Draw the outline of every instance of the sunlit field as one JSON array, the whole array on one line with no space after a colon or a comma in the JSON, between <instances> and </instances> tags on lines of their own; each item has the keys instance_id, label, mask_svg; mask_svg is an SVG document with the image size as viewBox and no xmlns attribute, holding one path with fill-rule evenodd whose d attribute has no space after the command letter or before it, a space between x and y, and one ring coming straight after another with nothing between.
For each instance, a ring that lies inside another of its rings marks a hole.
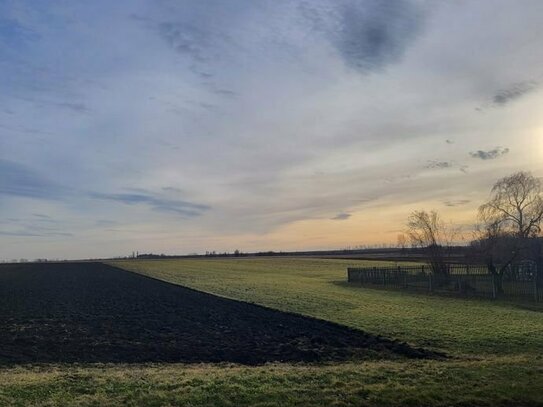
<instances>
[{"instance_id":1,"label":"sunlit field","mask_svg":"<svg viewBox=\"0 0 543 407\"><path fill-rule=\"evenodd\" d=\"M118 261L113 265L162 280L230 298L256 303L271 308L317 317L447 354L446 359L424 360L375 358L374 360L315 363L274 363L257 366L246 366L228 363L186 364L177 363L53 365L6 367L0 370L0 405L107 405L274 406L334 405L339 406L382 406L517 405L534 406L543 405L543 316L541 308L480 300L469 300L362 288L345 284L345 270L348 265L362 265L360 261L289 258Z\"/></svg>"},{"instance_id":2,"label":"sunlit field","mask_svg":"<svg viewBox=\"0 0 543 407\"><path fill-rule=\"evenodd\" d=\"M346 268L350 265L376 265L384 262L298 258L250 258L252 259L130 261L116 262L117 266L160 279L211 293L332 321L371 332L403 340L413 344L447 352L452 355L508 355L535 354L543 352L543 307L535 308L533 304L521 305L494 302L487 300L472 300L363 288L346 283Z\"/></svg>"}]
</instances>

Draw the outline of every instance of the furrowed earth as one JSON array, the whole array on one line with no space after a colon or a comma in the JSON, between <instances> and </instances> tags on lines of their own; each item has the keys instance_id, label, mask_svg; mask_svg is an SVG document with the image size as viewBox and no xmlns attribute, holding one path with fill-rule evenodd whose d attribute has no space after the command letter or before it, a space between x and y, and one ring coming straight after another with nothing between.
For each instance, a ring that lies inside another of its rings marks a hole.
<instances>
[{"instance_id":1,"label":"furrowed earth","mask_svg":"<svg viewBox=\"0 0 543 407\"><path fill-rule=\"evenodd\" d=\"M256 365L272 362L311 362L353 360L357 359L440 358L441 354L330 322L224 298L168 283L99 263L80 263L21 264L0 266L0 363L4 365L43 363L104 363L181 362L185 363L222 362Z\"/></svg>"}]
</instances>

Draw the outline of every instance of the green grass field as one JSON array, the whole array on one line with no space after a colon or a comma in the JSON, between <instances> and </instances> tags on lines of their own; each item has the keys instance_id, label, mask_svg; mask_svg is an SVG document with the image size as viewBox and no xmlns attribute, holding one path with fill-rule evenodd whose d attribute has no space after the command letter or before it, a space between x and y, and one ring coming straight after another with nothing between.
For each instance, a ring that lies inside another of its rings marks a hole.
<instances>
[{"instance_id":1,"label":"green grass field","mask_svg":"<svg viewBox=\"0 0 543 407\"><path fill-rule=\"evenodd\" d=\"M274 406L334 405L339 406L452 406L505 406L510 405L543 406L543 307L441 297L400 292L366 289L346 284L346 266L365 263L360 261L293 258L124 261L112 263L117 266L160 279L219 295L325 319L447 353L451 358L442 361L382 360L359 362L332 363L323 365L277 364L254 367L226 365L197 365L50 366L6 368L0 370L0 405L101 405Z\"/></svg>"}]
</instances>

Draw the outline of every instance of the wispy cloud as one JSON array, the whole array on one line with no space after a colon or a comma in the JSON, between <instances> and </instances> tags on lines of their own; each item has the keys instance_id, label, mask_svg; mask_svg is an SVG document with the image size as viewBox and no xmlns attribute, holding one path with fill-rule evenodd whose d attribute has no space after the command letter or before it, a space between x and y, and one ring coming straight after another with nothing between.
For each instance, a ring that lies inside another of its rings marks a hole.
<instances>
[{"instance_id":1,"label":"wispy cloud","mask_svg":"<svg viewBox=\"0 0 543 407\"><path fill-rule=\"evenodd\" d=\"M218 95L232 97L238 96L238 93L232 90L226 89L213 89L213 92Z\"/></svg>"},{"instance_id":2,"label":"wispy cloud","mask_svg":"<svg viewBox=\"0 0 543 407\"><path fill-rule=\"evenodd\" d=\"M37 214L33 214L30 218L20 219L9 218L4 221L0 221L4 225L0 231L0 236L27 237L63 237L74 236L71 232L67 231L66 225L61 225L61 222L50 218L46 215Z\"/></svg>"},{"instance_id":3,"label":"wispy cloud","mask_svg":"<svg viewBox=\"0 0 543 407\"><path fill-rule=\"evenodd\" d=\"M114 220L102 219L98 219L100 220L95 221L95 226L100 227L109 227L113 226L118 225L118 222Z\"/></svg>"},{"instance_id":4,"label":"wispy cloud","mask_svg":"<svg viewBox=\"0 0 543 407\"><path fill-rule=\"evenodd\" d=\"M458 206L465 205L471 202L470 200L466 199L458 199L456 200L448 200L443 202L444 205L450 207L454 207Z\"/></svg>"},{"instance_id":5,"label":"wispy cloud","mask_svg":"<svg viewBox=\"0 0 543 407\"><path fill-rule=\"evenodd\" d=\"M134 205L141 204L146 205L156 211L174 213L183 217L195 217L210 209L210 206L179 200L166 199L150 194L152 193L92 193L91 197L97 199L113 201L129 205Z\"/></svg>"},{"instance_id":6,"label":"wispy cloud","mask_svg":"<svg viewBox=\"0 0 543 407\"><path fill-rule=\"evenodd\" d=\"M84 103L76 100L67 100L63 101L51 100L46 99L27 96L28 97L17 97L17 99L34 104L35 106L42 107L47 106L54 107L67 110L78 113L88 113L92 110Z\"/></svg>"},{"instance_id":7,"label":"wispy cloud","mask_svg":"<svg viewBox=\"0 0 543 407\"><path fill-rule=\"evenodd\" d=\"M64 232L42 232L22 231L0 231L0 236L23 237L72 237L73 235L72 233Z\"/></svg>"},{"instance_id":8,"label":"wispy cloud","mask_svg":"<svg viewBox=\"0 0 543 407\"><path fill-rule=\"evenodd\" d=\"M513 101L518 99L527 94L535 90L540 84L536 81L530 80L532 81L525 81L516 83L506 88L500 90L493 96L492 100L493 106L504 106Z\"/></svg>"},{"instance_id":9,"label":"wispy cloud","mask_svg":"<svg viewBox=\"0 0 543 407\"><path fill-rule=\"evenodd\" d=\"M490 160L498 158L508 153L509 152L509 148L503 148L499 146L495 148L490 150L480 150L474 151L469 153L471 157L476 158L483 160Z\"/></svg>"},{"instance_id":10,"label":"wispy cloud","mask_svg":"<svg viewBox=\"0 0 543 407\"><path fill-rule=\"evenodd\" d=\"M444 169L453 167L453 163L449 161L430 160L426 166L425 164L425 168L430 169Z\"/></svg>"},{"instance_id":11,"label":"wispy cloud","mask_svg":"<svg viewBox=\"0 0 543 407\"><path fill-rule=\"evenodd\" d=\"M136 188L130 193L114 193L90 192L63 187L47 179L38 172L18 163L0 159L0 194L19 197L47 200L54 200L68 203L76 199L86 199L90 198L117 202L130 205L145 205L156 211L172 213L184 217L195 217L210 209L208 205L194 203L182 200L164 198L159 194L154 194L142 188ZM47 215L34 214L34 217L43 222L53 222ZM172 188L165 188L164 192L180 192L179 190Z\"/></svg>"},{"instance_id":12,"label":"wispy cloud","mask_svg":"<svg viewBox=\"0 0 543 407\"><path fill-rule=\"evenodd\" d=\"M391 0L387 1L369 0L364 2L354 1L344 2L339 8L339 27L333 40L345 62L349 66L364 72L378 70L391 63L397 62L403 55L407 48L420 32L423 22L423 11L418 4L409 0Z\"/></svg>"},{"instance_id":13,"label":"wispy cloud","mask_svg":"<svg viewBox=\"0 0 543 407\"><path fill-rule=\"evenodd\" d=\"M300 44L285 42L293 32L288 22L281 24L273 19L286 14L293 15L292 22L305 22L307 26L297 27L305 32L320 35L322 40L329 43L335 49L346 65L361 72L377 71L400 60L408 48L421 32L425 18L425 9L419 2L412 0L390 0L385 2L377 0L346 0L342 1L328 0L310 2L301 1L288 5L279 3L273 8L260 3L246 3L234 1L228 3L212 2L209 7L217 15L237 23L240 15L248 14L256 21L263 18L272 28L268 33L265 26L257 30L255 37L250 40L244 36L226 20L221 24L198 10L185 16L172 13L171 18L159 21L146 17L134 17L145 25L154 29L167 43L172 49L194 62L189 68L203 80L215 79L217 65L222 61L242 58L250 60L261 56L254 53L253 44L257 41L262 48L276 46L278 41L282 42L284 51L290 47L297 48ZM235 92L219 88L215 92L227 96L234 96Z\"/></svg>"},{"instance_id":14,"label":"wispy cloud","mask_svg":"<svg viewBox=\"0 0 543 407\"><path fill-rule=\"evenodd\" d=\"M185 54L195 61L200 62L209 62L217 54L213 52L215 46L223 42L224 38L217 34L200 28L195 25L183 23L169 22L163 22L158 24L158 30L160 34L174 50L180 53Z\"/></svg>"},{"instance_id":15,"label":"wispy cloud","mask_svg":"<svg viewBox=\"0 0 543 407\"><path fill-rule=\"evenodd\" d=\"M24 165L11 161L0 159L0 194L24 197L57 200L64 196L67 191L63 188L45 177L38 171L31 169Z\"/></svg>"},{"instance_id":16,"label":"wispy cloud","mask_svg":"<svg viewBox=\"0 0 543 407\"><path fill-rule=\"evenodd\" d=\"M352 215L348 213L342 212L340 213L339 213L332 218L330 219L335 220L344 220L349 219Z\"/></svg>"},{"instance_id":17,"label":"wispy cloud","mask_svg":"<svg viewBox=\"0 0 543 407\"><path fill-rule=\"evenodd\" d=\"M167 187L162 187L162 191L171 193L175 193L179 194L184 192L183 191L181 188L169 186Z\"/></svg>"}]
</instances>

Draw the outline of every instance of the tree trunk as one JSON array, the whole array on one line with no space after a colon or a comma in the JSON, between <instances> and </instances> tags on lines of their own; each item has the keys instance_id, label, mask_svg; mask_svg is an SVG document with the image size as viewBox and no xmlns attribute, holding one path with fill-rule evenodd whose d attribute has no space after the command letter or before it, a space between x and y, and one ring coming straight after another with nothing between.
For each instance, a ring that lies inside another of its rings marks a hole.
<instances>
[{"instance_id":1,"label":"tree trunk","mask_svg":"<svg viewBox=\"0 0 543 407\"><path fill-rule=\"evenodd\" d=\"M504 293L503 288L502 280L503 280L503 269L502 267L501 272L498 272L493 262L488 262L487 265L489 271L493 277L493 283L495 286L496 294L499 296L503 294Z\"/></svg>"}]
</instances>

